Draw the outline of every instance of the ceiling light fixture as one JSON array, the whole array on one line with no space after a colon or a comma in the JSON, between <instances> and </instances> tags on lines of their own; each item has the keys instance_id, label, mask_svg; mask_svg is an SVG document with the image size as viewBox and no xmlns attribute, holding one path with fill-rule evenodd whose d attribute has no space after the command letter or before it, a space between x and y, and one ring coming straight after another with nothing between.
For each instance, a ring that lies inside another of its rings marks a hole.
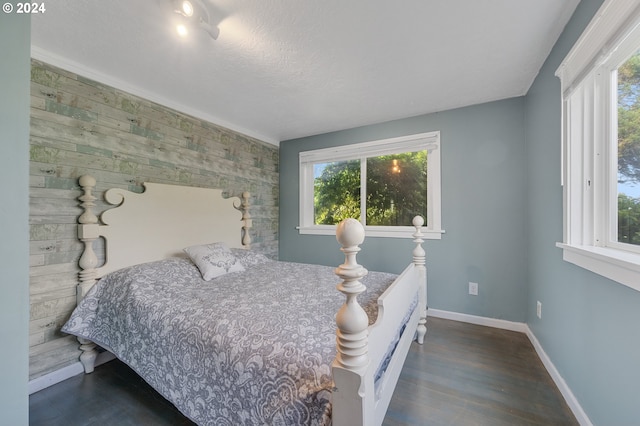
<instances>
[{"instance_id":1,"label":"ceiling light fixture","mask_svg":"<svg viewBox=\"0 0 640 426\"><path fill-rule=\"evenodd\" d=\"M188 35L188 31L185 25L183 24L178 24L176 27L176 31L180 37L185 37Z\"/></svg>"},{"instance_id":2,"label":"ceiling light fixture","mask_svg":"<svg viewBox=\"0 0 640 426\"><path fill-rule=\"evenodd\" d=\"M179 35L185 37L188 33L188 27L195 28L200 27L208 33L211 38L217 39L220 30L216 27L211 25L209 12L205 4L200 0L171 0L172 10L176 14L181 18L181 22L176 26L176 30Z\"/></svg>"},{"instance_id":3,"label":"ceiling light fixture","mask_svg":"<svg viewBox=\"0 0 640 426\"><path fill-rule=\"evenodd\" d=\"M192 16L194 11L193 6L190 1L182 1L181 4L181 8L180 13L187 17L191 17Z\"/></svg>"}]
</instances>

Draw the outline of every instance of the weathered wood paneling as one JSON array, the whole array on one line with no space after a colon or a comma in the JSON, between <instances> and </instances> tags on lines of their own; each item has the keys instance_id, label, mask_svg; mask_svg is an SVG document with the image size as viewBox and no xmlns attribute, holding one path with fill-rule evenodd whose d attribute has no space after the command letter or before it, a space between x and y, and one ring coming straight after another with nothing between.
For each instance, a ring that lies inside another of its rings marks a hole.
<instances>
[{"instance_id":1,"label":"weathered wood paneling","mask_svg":"<svg viewBox=\"0 0 640 426\"><path fill-rule=\"evenodd\" d=\"M77 362L76 354L78 345L77 340L74 336L62 336L31 346L30 351L29 370L31 378L38 377Z\"/></svg>"},{"instance_id":2,"label":"weathered wood paneling","mask_svg":"<svg viewBox=\"0 0 640 426\"><path fill-rule=\"evenodd\" d=\"M30 377L34 378L76 361L78 354L76 340L58 331L75 305L75 288L78 270L77 263L82 248L76 237L77 217L80 213L77 198L81 193L77 181L80 175L88 173L96 177L98 185L94 194L99 198L95 210L98 214L109 207L101 199L105 189L116 187L142 192L142 182L175 183L227 189L233 196L249 190L252 194L253 248L273 257L277 255L278 233L278 149L272 145L195 118L40 62L32 60L30 160L30 292L31 296L30 353ZM102 241L94 244L99 257L104 258Z\"/></svg>"}]
</instances>

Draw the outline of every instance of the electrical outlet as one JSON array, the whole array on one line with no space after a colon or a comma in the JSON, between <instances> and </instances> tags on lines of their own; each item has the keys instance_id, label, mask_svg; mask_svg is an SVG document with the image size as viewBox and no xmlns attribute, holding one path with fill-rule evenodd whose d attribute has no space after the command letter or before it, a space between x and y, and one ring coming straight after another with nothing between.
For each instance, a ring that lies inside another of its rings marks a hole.
<instances>
[{"instance_id":1,"label":"electrical outlet","mask_svg":"<svg viewBox=\"0 0 640 426\"><path fill-rule=\"evenodd\" d=\"M478 283L474 282L469 282L469 294L472 295L478 295Z\"/></svg>"},{"instance_id":2,"label":"electrical outlet","mask_svg":"<svg viewBox=\"0 0 640 426\"><path fill-rule=\"evenodd\" d=\"M536 313L538 318L541 319L542 311L542 305L540 301L537 301L537 308Z\"/></svg>"}]
</instances>

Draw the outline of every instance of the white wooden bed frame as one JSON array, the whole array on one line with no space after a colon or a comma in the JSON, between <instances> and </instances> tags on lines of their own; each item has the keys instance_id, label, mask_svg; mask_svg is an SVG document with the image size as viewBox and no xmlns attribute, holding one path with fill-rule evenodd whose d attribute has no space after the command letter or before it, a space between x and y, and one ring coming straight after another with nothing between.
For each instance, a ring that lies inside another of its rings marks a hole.
<instances>
[{"instance_id":1,"label":"white wooden bed frame","mask_svg":"<svg viewBox=\"0 0 640 426\"><path fill-rule=\"evenodd\" d=\"M365 236L363 226L353 218L343 221L337 228L337 239L345 256L345 262L334 271L343 281L336 287L347 299L336 315L337 333L336 340L337 354L332 367L335 388L332 393L332 422L334 426L381 425L411 343L415 338L422 345L426 333L427 307L425 254L421 230L424 220L418 216L412 221L416 231L413 235L415 244L412 262L378 300L379 309L377 321L369 327L367 314L358 303L357 296L366 289L360 281L368 272L355 260ZM93 211L96 199L93 193L97 181L92 176L86 175L78 179L84 193L79 198L83 212L78 220L78 237L84 244L84 250L79 261L80 270L77 297L78 303L98 279L107 273L127 266L175 256L184 256L182 248L192 245L223 241L230 247L249 247L251 242L249 234L252 222L249 212L249 193L243 193L241 198L224 198L222 190L150 183L144 183L145 191L140 194L117 188L104 192L107 203L118 206L102 213L99 220ZM412 313L378 386L374 387L374 375L386 355L417 294L418 306ZM94 342L79 338L82 353L80 359L87 374L93 371L97 352ZM105 264L99 268L93 242L101 237L105 238Z\"/></svg>"}]
</instances>

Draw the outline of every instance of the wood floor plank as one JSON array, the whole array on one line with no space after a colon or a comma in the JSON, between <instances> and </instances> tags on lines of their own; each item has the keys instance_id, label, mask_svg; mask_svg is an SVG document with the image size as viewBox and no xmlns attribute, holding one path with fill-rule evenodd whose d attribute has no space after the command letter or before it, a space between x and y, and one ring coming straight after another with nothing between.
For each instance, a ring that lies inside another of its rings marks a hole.
<instances>
[{"instance_id":1,"label":"wood floor plank","mask_svg":"<svg viewBox=\"0 0 640 426\"><path fill-rule=\"evenodd\" d=\"M526 336L519 333L430 317L425 345L412 344L383 425L388 426L431 425L435 426L472 425L578 425L576 421ZM193 424L125 365L117 360L97 368L93 374L76 376L32 395L30 399L30 424L34 426L117 425L189 425Z\"/></svg>"},{"instance_id":2,"label":"wood floor plank","mask_svg":"<svg viewBox=\"0 0 640 426\"><path fill-rule=\"evenodd\" d=\"M384 423L389 425L575 425L576 421L525 334L439 319L430 317L426 342L424 346L414 344L411 348Z\"/></svg>"}]
</instances>

